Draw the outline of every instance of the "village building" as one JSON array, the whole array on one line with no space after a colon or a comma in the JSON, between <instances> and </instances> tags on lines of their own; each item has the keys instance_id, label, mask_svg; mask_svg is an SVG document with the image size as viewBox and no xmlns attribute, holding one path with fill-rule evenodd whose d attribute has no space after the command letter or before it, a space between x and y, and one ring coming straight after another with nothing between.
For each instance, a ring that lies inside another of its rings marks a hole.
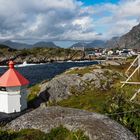
<instances>
[{"instance_id":1,"label":"village building","mask_svg":"<svg viewBox=\"0 0 140 140\"><path fill-rule=\"evenodd\" d=\"M81 47L75 46L73 46L72 49L75 50L85 51L85 47L83 46L84 47L79 46Z\"/></svg>"},{"instance_id":2,"label":"village building","mask_svg":"<svg viewBox=\"0 0 140 140\"><path fill-rule=\"evenodd\" d=\"M11 61L9 63L9 68L0 78L0 112L8 113L12 113L19 112L26 109L27 107L27 87L29 83L29 81L20 74L14 67L14 63L15 62Z\"/></svg>"},{"instance_id":3,"label":"village building","mask_svg":"<svg viewBox=\"0 0 140 140\"><path fill-rule=\"evenodd\" d=\"M111 50L110 49L107 53L108 57L109 56L113 55L114 52Z\"/></svg>"}]
</instances>

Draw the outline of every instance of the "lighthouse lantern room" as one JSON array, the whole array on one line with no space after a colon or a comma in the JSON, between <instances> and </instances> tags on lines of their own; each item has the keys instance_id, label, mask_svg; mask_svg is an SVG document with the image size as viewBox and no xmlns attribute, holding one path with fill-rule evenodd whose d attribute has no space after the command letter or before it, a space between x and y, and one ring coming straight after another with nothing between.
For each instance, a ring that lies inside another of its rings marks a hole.
<instances>
[{"instance_id":1,"label":"lighthouse lantern room","mask_svg":"<svg viewBox=\"0 0 140 140\"><path fill-rule=\"evenodd\" d=\"M29 81L20 74L14 67L14 63L15 62L11 61L9 63L9 68L0 78L0 112L8 113L12 113L19 112L27 108L27 98L26 100L27 94L27 87L29 83Z\"/></svg>"}]
</instances>

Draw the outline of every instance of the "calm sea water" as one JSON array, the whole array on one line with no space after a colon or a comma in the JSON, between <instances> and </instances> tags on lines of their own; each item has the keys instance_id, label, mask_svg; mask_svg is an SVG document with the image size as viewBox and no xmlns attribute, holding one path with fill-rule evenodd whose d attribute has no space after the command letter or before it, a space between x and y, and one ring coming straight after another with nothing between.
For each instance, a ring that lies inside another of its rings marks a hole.
<instances>
[{"instance_id":1,"label":"calm sea water","mask_svg":"<svg viewBox=\"0 0 140 140\"><path fill-rule=\"evenodd\" d=\"M16 69L22 74L30 81L30 85L32 85L42 82L44 80L50 79L63 72L70 68L75 67L90 66L88 65L98 64L98 62L94 61L92 62L71 62L55 63L45 64L41 65L37 65L22 67L17 67ZM2 75L8 68L5 67L1 67L0 70L0 75Z\"/></svg>"}]
</instances>

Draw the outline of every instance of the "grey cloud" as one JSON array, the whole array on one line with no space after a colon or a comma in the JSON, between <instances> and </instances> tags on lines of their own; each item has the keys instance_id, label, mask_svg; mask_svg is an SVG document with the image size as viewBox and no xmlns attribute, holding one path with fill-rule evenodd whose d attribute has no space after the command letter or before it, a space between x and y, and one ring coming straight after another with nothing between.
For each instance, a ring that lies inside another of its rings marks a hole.
<instances>
[{"instance_id":1,"label":"grey cloud","mask_svg":"<svg viewBox=\"0 0 140 140\"><path fill-rule=\"evenodd\" d=\"M90 40L100 38L112 37L112 36L117 34L120 35L124 33L137 23L136 20L140 14L140 10L135 10L140 6L138 0L129 0L121 2L118 5L114 4L105 4L93 6L86 6L82 5L82 2L75 0L0 0L0 38L4 38L21 39L35 39L58 40ZM109 27L107 31L101 35L95 29L100 27L103 28ZM127 13L128 8L131 4L131 11L129 11L129 16ZM109 15L105 15L101 13L108 12L111 14ZM94 19L93 15L101 18L97 19ZM130 19L130 15L134 19ZM120 5L123 3L124 7ZM120 12L117 11L120 9Z\"/></svg>"},{"instance_id":2,"label":"grey cloud","mask_svg":"<svg viewBox=\"0 0 140 140\"><path fill-rule=\"evenodd\" d=\"M82 24L77 24L73 25L73 23L76 19L81 18L81 19L86 17L90 18L91 14L92 13L88 12L88 7L81 7L82 3L75 0L41 0L43 1L37 0L13 0L11 3L11 0L0 0L0 37L6 36L13 36L11 37L15 39L18 38L42 38L51 39L53 38L59 40L66 34L77 31L77 32L82 33L82 29L83 33L88 32L92 30L94 33L94 29L90 28L90 26L83 29ZM69 36L69 41L71 38L69 34ZM7 9L9 11L6 13Z\"/></svg>"}]
</instances>

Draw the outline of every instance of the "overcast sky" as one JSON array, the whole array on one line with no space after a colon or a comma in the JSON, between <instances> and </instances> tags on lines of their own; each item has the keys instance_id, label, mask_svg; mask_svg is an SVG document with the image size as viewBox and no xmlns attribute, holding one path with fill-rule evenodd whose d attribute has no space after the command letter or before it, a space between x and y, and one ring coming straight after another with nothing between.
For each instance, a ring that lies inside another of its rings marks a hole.
<instances>
[{"instance_id":1,"label":"overcast sky","mask_svg":"<svg viewBox=\"0 0 140 140\"><path fill-rule=\"evenodd\" d=\"M24 42L31 42L29 43L36 42L41 40L48 41L57 41L56 43L64 46L68 46L72 42L83 40L85 41L89 41L97 39L108 39L114 36L119 36L128 32L131 28L139 23L140 17L140 0L0 0L0 39L7 39Z\"/></svg>"}]
</instances>

